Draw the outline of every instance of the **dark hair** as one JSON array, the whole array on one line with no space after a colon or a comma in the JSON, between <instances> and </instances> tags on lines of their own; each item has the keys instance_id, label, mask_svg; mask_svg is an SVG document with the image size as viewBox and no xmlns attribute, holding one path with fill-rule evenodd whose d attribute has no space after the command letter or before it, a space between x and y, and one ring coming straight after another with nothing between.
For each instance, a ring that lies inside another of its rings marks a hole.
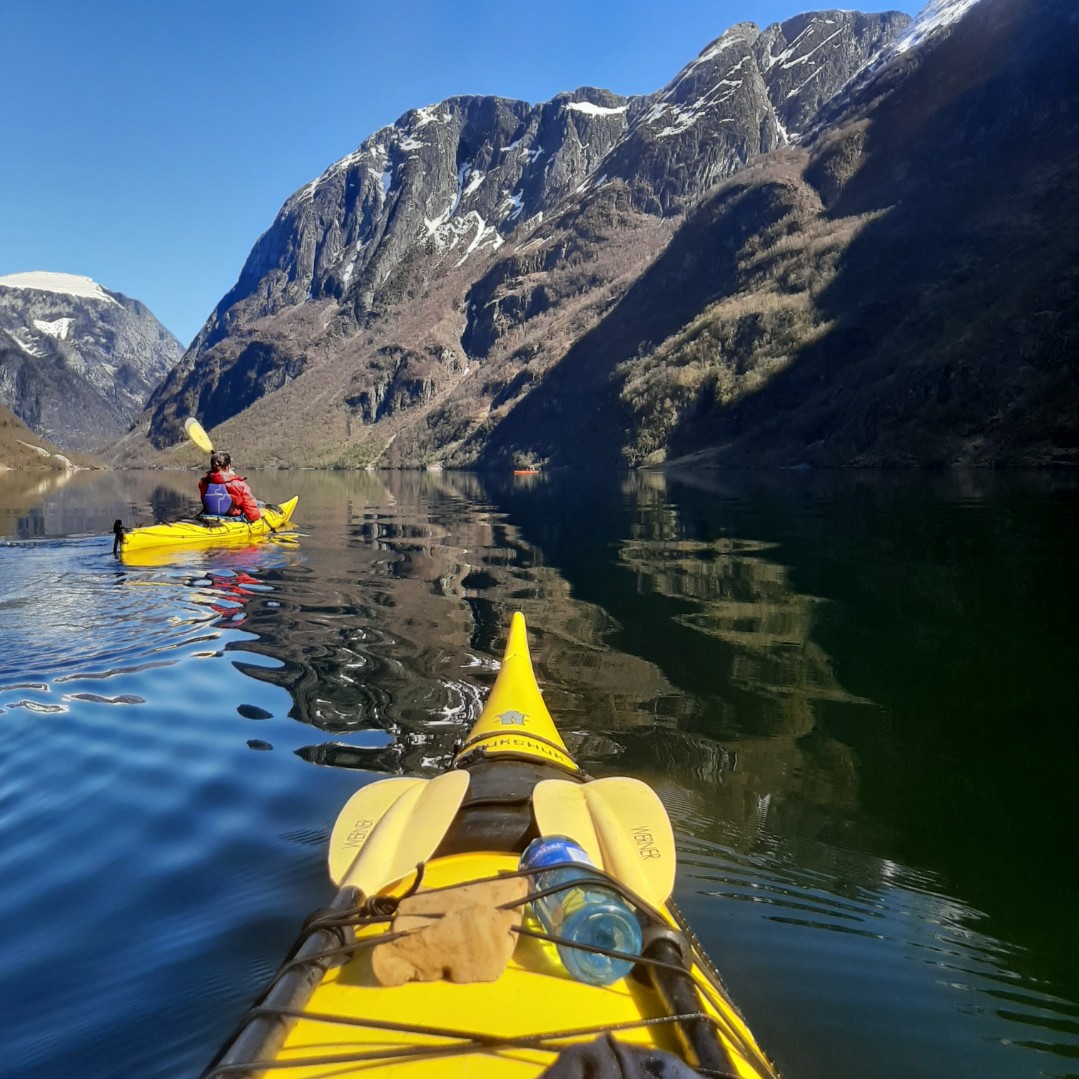
<instances>
[{"instance_id":1,"label":"dark hair","mask_svg":"<svg viewBox=\"0 0 1079 1079\"><path fill-rule=\"evenodd\" d=\"M210 471L218 471L230 469L231 464L231 457L229 453L221 451L215 451L210 458Z\"/></svg>"}]
</instances>

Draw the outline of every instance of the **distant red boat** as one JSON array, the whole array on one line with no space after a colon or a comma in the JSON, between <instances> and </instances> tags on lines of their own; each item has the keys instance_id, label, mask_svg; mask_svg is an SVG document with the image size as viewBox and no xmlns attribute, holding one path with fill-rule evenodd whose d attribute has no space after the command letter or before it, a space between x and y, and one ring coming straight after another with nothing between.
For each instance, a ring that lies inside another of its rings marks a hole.
<instances>
[{"instance_id":1,"label":"distant red boat","mask_svg":"<svg viewBox=\"0 0 1079 1079\"><path fill-rule=\"evenodd\" d=\"M534 475L539 473L539 469L514 469L513 472L514 475Z\"/></svg>"}]
</instances>

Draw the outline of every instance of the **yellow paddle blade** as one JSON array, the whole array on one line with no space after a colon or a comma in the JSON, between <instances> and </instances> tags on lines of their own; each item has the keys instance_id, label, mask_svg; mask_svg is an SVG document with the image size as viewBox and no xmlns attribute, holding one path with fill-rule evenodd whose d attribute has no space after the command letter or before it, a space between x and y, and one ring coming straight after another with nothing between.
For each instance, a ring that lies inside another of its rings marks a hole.
<instances>
[{"instance_id":1,"label":"yellow paddle blade","mask_svg":"<svg viewBox=\"0 0 1079 1079\"><path fill-rule=\"evenodd\" d=\"M469 781L468 772L450 771L428 781L420 779L394 779L381 781L361 790L346 804L331 835L330 858L330 877L340 886L353 885L369 896L412 871L416 865L429 859L447 832L467 792Z\"/></svg>"},{"instance_id":2,"label":"yellow paddle blade","mask_svg":"<svg viewBox=\"0 0 1079 1079\"><path fill-rule=\"evenodd\" d=\"M186 419L184 426L186 434L193 443L201 449L208 453L213 452L213 446L212 441L203 427L195 417L190 417Z\"/></svg>"},{"instance_id":3,"label":"yellow paddle blade","mask_svg":"<svg viewBox=\"0 0 1079 1079\"><path fill-rule=\"evenodd\" d=\"M581 784L560 780L544 780L533 789L533 809L541 834L564 834L576 840L601 868L654 906L662 906L671 895L675 881L676 861L673 831L664 806L652 788L638 780L626 777L612 777Z\"/></svg>"},{"instance_id":4,"label":"yellow paddle blade","mask_svg":"<svg viewBox=\"0 0 1079 1079\"><path fill-rule=\"evenodd\" d=\"M666 810L655 791L643 781L626 777L610 777L584 784L584 792L607 864L614 864L615 874L630 888L657 906L666 902L673 890L676 871L676 857L673 830Z\"/></svg>"},{"instance_id":5,"label":"yellow paddle blade","mask_svg":"<svg viewBox=\"0 0 1079 1079\"><path fill-rule=\"evenodd\" d=\"M418 778L392 778L373 783L358 790L348 801L339 813L331 834L328 857L330 878L338 885L366 842L375 826L395 802L408 790L426 784L426 780Z\"/></svg>"},{"instance_id":6,"label":"yellow paddle blade","mask_svg":"<svg viewBox=\"0 0 1079 1079\"><path fill-rule=\"evenodd\" d=\"M545 780L534 786L532 800L533 812L540 835L565 835L578 842L597 868L606 868L601 847L583 791L584 784L558 780Z\"/></svg>"}]
</instances>

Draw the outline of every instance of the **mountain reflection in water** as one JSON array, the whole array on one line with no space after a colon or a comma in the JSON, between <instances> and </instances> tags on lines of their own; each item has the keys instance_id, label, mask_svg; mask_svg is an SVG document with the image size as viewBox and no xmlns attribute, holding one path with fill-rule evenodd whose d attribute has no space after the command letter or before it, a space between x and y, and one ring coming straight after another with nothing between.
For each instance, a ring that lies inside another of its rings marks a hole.
<instances>
[{"instance_id":1,"label":"mountain reflection in water","mask_svg":"<svg viewBox=\"0 0 1079 1079\"><path fill-rule=\"evenodd\" d=\"M0 735L23 770L19 782L46 787L60 747L73 777L109 759L136 769L124 798L111 785L79 804L98 837L79 861L89 883L95 858L112 866L111 886L81 918L103 936L108 984L107 914L119 894L169 894L177 924L201 927L173 939L146 902L125 904L128 930L169 946L176 978L149 964L125 971L148 1016L186 1015L157 1070L128 1054L123 996L100 992L98 1022L52 1050L26 1049L31 1023L6 1055L41 1076L62 1075L71 1060L115 1060L115 1074L195 1074L280 955L304 913L328 900L322 857L336 811L356 785L387 773L431 773L446 766L491 684L511 611L524 610L544 696L579 761L594 774L635 774L656 786L673 817L681 859L676 896L764 1043L790 1077L1066 1075L1079 1049L1079 975L1070 862L1073 623L1079 584L1069 528L1079 489L1075 481L1046 475L710 474L611 476L253 473L255 492L272 501L299 494L298 542L182 555L159 566L124 566L107 556L112 519L134 525L191 512L195 476L167 473L0 479L0 570L6 574L0 686ZM0 915L19 916L31 897L50 895L50 852L72 841L63 818L35 824L19 798L0 796L0 825L34 830L42 856L17 861L26 881L0 889ZM139 766L168 777L169 821L183 820L184 854L151 854L109 814L148 813L147 843L163 810ZM21 987L59 958L58 945L36 936L33 956L16 946ZM65 997L41 1029L64 1029Z\"/></svg>"}]
</instances>

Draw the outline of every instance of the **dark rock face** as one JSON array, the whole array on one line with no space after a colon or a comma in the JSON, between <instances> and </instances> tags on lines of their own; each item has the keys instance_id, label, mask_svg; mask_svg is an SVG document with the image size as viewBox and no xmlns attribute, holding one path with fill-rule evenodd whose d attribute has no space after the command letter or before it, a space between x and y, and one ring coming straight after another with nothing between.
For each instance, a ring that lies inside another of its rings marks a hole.
<instances>
[{"instance_id":1,"label":"dark rock face","mask_svg":"<svg viewBox=\"0 0 1079 1079\"><path fill-rule=\"evenodd\" d=\"M254 248L238 279L148 408L150 439L161 448L179 440L181 418L193 410L214 422L239 413L287 382L294 398L304 383L324 383L326 370L347 355L354 370L341 384L332 407L345 417L352 438L379 439L368 427L391 419L381 405L355 412L350 400L376 401L385 383L383 348L396 347L421 355L453 349L455 363L440 362L428 393L408 393L393 410L397 423L412 400L422 412L425 429L408 436L397 426L391 434L399 447L414 441L417 455L437 455L441 439L425 410L458 392L450 441L460 447L464 412L474 415L473 431L486 429L485 411L506 406L511 384L527 393L539 378L512 370L482 381L501 404L469 382L470 360L486 361L522 326L534 325L577 303L585 289L609 289L612 267L574 274L631 217L641 236L626 248L642 266L670 232L656 231L648 242L639 215L662 218L682 213L717 183L802 130L819 107L907 21L905 16L824 12L761 31L747 23L730 29L655 96L629 99L588 87L536 106L497 98L460 97L408 113L291 197ZM401 311L441 291L439 312L459 327L424 338ZM227 376L256 343L288 371L274 378L264 363L259 378Z\"/></svg>"},{"instance_id":2,"label":"dark rock face","mask_svg":"<svg viewBox=\"0 0 1079 1079\"><path fill-rule=\"evenodd\" d=\"M868 58L874 58L909 25L907 16L897 12L872 15L851 11L830 11L817 14L802 14L768 28L754 42L753 51L787 141L799 141L811 127L821 110L835 96L835 88L842 87L865 66Z\"/></svg>"},{"instance_id":3,"label":"dark rock face","mask_svg":"<svg viewBox=\"0 0 1079 1079\"><path fill-rule=\"evenodd\" d=\"M150 393L182 354L181 345L140 302L100 288L88 279L61 274L37 273L0 277L0 399L32 430L65 449L87 452L103 448L127 429L144 408Z\"/></svg>"},{"instance_id":4,"label":"dark rock face","mask_svg":"<svg viewBox=\"0 0 1079 1079\"><path fill-rule=\"evenodd\" d=\"M395 415L412 407L429 403L435 396L446 374L459 374L457 356L451 350L431 350L425 355L393 347L380 350L378 357L385 365L380 365L379 375L373 378L368 371L356 385L356 392L344 400L352 415L360 424L372 424Z\"/></svg>"},{"instance_id":5,"label":"dark rock face","mask_svg":"<svg viewBox=\"0 0 1079 1079\"><path fill-rule=\"evenodd\" d=\"M1025 465L1079 464L1079 89L1074 74L1079 56L1079 14L1065 0L954 0L936 5L829 105L823 121L798 148L774 153L702 201L615 311L564 357L557 370L487 441L483 461L500 466L529 450L553 462L659 463L679 456L696 465L939 466L959 463ZM573 439L565 402L587 385L605 426Z\"/></svg>"},{"instance_id":6,"label":"dark rock face","mask_svg":"<svg viewBox=\"0 0 1079 1079\"><path fill-rule=\"evenodd\" d=\"M823 156L844 139L862 143L858 164L829 203L832 216L872 214L876 219L848 246L842 271L821 298L821 309L855 345L843 351L843 366L826 377L827 395L788 410L788 437L780 441L754 411L744 409L737 422L793 456L792 436L801 426L810 461L822 463L947 464L959 462L1035 465L1079 463L1079 85L1079 12L1064 0L944 0L931 6L871 71L836 102L829 128L814 141ZM804 352L804 360L769 391L798 395L821 368L826 340Z\"/></svg>"},{"instance_id":7,"label":"dark rock face","mask_svg":"<svg viewBox=\"0 0 1079 1079\"><path fill-rule=\"evenodd\" d=\"M565 197L587 175L625 130L626 101L603 91L585 89L538 106L495 98L461 97L406 114L400 121L368 138L355 153L334 164L321 177L292 196L252 252L234 289L224 298L195 343L195 349L206 349L234 330L234 326L312 300L332 298L362 314L406 255L419 246L437 263L500 247L507 233Z\"/></svg>"}]
</instances>

